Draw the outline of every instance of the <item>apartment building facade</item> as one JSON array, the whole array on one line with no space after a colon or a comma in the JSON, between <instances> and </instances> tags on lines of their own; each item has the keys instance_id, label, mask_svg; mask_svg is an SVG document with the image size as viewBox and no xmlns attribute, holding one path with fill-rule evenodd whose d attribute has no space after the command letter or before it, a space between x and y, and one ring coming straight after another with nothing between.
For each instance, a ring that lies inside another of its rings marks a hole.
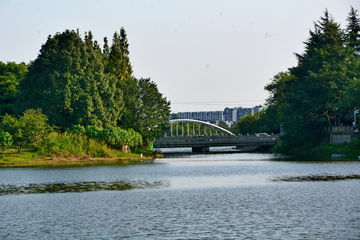
<instances>
[{"instance_id":1,"label":"apartment building facade","mask_svg":"<svg viewBox=\"0 0 360 240\"><path fill-rule=\"evenodd\" d=\"M215 121L232 123L236 122L242 117L248 116L249 111L252 115L259 111L263 109L263 107L261 106L255 106L257 107L249 108L244 108L240 107L232 108L226 108L222 111L211 111L189 112L178 112L177 115L179 118L186 119L191 119L205 121Z\"/></svg>"}]
</instances>

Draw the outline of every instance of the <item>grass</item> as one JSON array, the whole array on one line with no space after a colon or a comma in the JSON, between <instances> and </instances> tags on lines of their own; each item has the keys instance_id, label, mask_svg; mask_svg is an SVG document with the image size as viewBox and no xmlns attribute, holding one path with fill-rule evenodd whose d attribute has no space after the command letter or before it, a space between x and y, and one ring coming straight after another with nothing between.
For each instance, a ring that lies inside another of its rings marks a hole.
<instances>
[{"instance_id":1,"label":"grass","mask_svg":"<svg viewBox=\"0 0 360 240\"><path fill-rule=\"evenodd\" d=\"M332 154L337 154L339 153L344 154L350 156L360 156L360 138L358 138L353 141L349 143L346 143L346 142L334 145L326 144L322 144L315 148L311 150L310 154L314 156L329 156Z\"/></svg>"},{"instance_id":2,"label":"grass","mask_svg":"<svg viewBox=\"0 0 360 240\"><path fill-rule=\"evenodd\" d=\"M4 158L1 152L0 159L0 167L26 166L41 165L47 165L70 164L87 164L92 163L120 161L127 163L144 160L150 160L154 157L152 152L149 152L138 150L134 153L126 153L112 149L108 149L113 154L110 156L106 155L97 157L84 154L77 155L76 153L62 152L64 154L56 153L52 153L44 156L41 152L37 151L31 146L26 145L20 154L17 149L14 145L10 145L5 151ZM139 156L142 152L143 157ZM157 156L159 157L159 153Z\"/></svg>"}]
</instances>

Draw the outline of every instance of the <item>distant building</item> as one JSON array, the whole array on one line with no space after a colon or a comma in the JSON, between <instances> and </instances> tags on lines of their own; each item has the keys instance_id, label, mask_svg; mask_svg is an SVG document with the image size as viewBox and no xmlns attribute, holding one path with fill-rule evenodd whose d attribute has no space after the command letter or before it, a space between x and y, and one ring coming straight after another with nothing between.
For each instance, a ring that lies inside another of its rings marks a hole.
<instances>
[{"instance_id":1,"label":"distant building","mask_svg":"<svg viewBox=\"0 0 360 240\"><path fill-rule=\"evenodd\" d=\"M240 107L234 108L225 108L224 111L212 111L190 112L181 112L177 113L177 117L184 119L191 119L205 121L217 121L221 122L232 123L236 122L240 119L239 118L247 116L249 112L252 114L254 114L264 108L261 106L255 106L257 107L249 108L244 108Z\"/></svg>"}]
</instances>

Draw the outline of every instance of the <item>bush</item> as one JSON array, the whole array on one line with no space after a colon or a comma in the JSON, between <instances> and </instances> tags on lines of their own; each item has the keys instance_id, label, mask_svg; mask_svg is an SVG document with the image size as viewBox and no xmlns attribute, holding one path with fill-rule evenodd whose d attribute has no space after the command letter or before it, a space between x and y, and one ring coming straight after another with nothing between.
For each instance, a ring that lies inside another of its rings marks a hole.
<instances>
[{"instance_id":1,"label":"bush","mask_svg":"<svg viewBox=\"0 0 360 240\"><path fill-rule=\"evenodd\" d=\"M134 147L135 149L143 144L143 141L141 135L132 129L125 130L119 127L110 127L110 126L103 128L98 126L90 125L85 128L80 125L74 125L67 131L81 135L86 135L89 139L93 139L105 143L110 147L114 149L120 149L124 146Z\"/></svg>"},{"instance_id":2,"label":"bush","mask_svg":"<svg viewBox=\"0 0 360 240\"><path fill-rule=\"evenodd\" d=\"M328 156L332 154L336 154L339 153L351 156L359 156L360 154L360 138L357 138L357 139L353 141L350 143L346 143L346 142L334 145L326 144L322 144L317 147L312 149L310 153L311 155L318 156Z\"/></svg>"},{"instance_id":3,"label":"bush","mask_svg":"<svg viewBox=\"0 0 360 240\"><path fill-rule=\"evenodd\" d=\"M61 134L57 133L51 133L46 137L39 142L39 146L37 152L40 156L47 157L57 155L63 156L72 155L76 155L80 157L84 156L97 157L115 157L117 153L108 148L105 144L89 138L85 136L65 132Z\"/></svg>"}]
</instances>

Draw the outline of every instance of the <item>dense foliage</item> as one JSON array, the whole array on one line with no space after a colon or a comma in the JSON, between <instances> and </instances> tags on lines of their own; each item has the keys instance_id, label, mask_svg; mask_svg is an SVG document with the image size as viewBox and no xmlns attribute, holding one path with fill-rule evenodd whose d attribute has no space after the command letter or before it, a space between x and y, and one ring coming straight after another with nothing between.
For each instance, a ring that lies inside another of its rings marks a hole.
<instances>
[{"instance_id":1,"label":"dense foliage","mask_svg":"<svg viewBox=\"0 0 360 240\"><path fill-rule=\"evenodd\" d=\"M39 147L36 153L44 157L69 157L67 158L77 157L81 158L91 156L89 157L111 158L116 156L116 152L108 147L105 143L101 143L88 137L75 134L67 133L59 133L53 132L48 135L39 142Z\"/></svg>"},{"instance_id":2,"label":"dense foliage","mask_svg":"<svg viewBox=\"0 0 360 240\"><path fill-rule=\"evenodd\" d=\"M84 41L78 32L67 30L62 33L57 33L53 36L49 36L46 42L41 48L38 57L30 65L10 63L4 64L0 62L0 114L3 118L3 128L8 129L20 151L23 145L30 142L24 136L27 126L23 124L24 113L30 109L41 109L49 124L58 127L63 131L74 126L84 126L85 130L96 128L102 129L102 136L96 139L106 142L109 146L116 147L127 145L132 147L141 146L149 147L155 139L167 130L170 111L170 102L159 92L156 84L148 79L138 79L134 78L129 56L129 45L125 31L122 27L119 33L115 32L110 47L105 36L103 50L90 32L85 33ZM31 142L36 148L36 140ZM14 113L21 118L10 115Z\"/></svg>"},{"instance_id":3,"label":"dense foliage","mask_svg":"<svg viewBox=\"0 0 360 240\"><path fill-rule=\"evenodd\" d=\"M85 127L81 125L75 125L68 129L67 131L75 134L87 136L88 138L96 140L100 142L104 142L110 147L114 149L121 149L125 146L133 147L142 146L143 143L141 135L132 129L125 130L118 127L110 127L110 126L103 128L99 126L90 125Z\"/></svg>"},{"instance_id":4,"label":"dense foliage","mask_svg":"<svg viewBox=\"0 0 360 240\"><path fill-rule=\"evenodd\" d=\"M4 152L7 146L11 145L13 142L12 136L7 132L1 131L0 132L0 145L3 150L3 159L4 157Z\"/></svg>"},{"instance_id":5,"label":"dense foliage","mask_svg":"<svg viewBox=\"0 0 360 240\"><path fill-rule=\"evenodd\" d=\"M20 93L17 104L19 113L31 108L41 108L48 117L50 123L58 126L67 127L77 124L90 125L115 126L117 122L120 118L123 104L122 97L122 90L116 87L116 79L103 73L103 66L100 59L94 50L88 48L77 33L68 30L63 33L48 38L47 42L42 46L39 56L29 68L29 72L24 79L20 83Z\"/></svg>"},{"instance_id":6,"label":"dense foliage","mask_svg":"<svg viewBox=\"0 0 360 240\"><path fill-rule=\"evenodd\" d=\"M260 117L258 114L253 115L250 111L246 117L241 117L237 123L235 125L233 129L233 133L237 135L240 134L254 134L256 124Z\"/></svg>"},{"instance_id":7,"label":"dense foliage","mask_svg":"<svg viewBox=\"0 0 360 240\"><path fill-rule=\"evenodd\" d=\"M2 119L1 126L2 130L7 132L11 135L17 147L20 153L25 144L29 144L33 146L37 150L39 141L50 133L53 129L47 124L48 117L39 110L30 109L25 111L22 115L17 118L11 115L6 114Z\"/></svg>"},{"instance_id":8,"label":"dense foliage","mask_svg":"<svg viewBox=\"0 0 360 240\"><path fill-rule=\"evenodd\" d=\"M6 64L0 61L0 116L4 115L5 113L10 114L14 114L14 105L16 97L19 92L18 86L20 81L24 78L28 71L25 63L16 64L15 62L9 62Z\"/></svg>"},{"instance_id":9,"label":"dense foliage","mask_svg":"<svg viewBox=\"0 0 360 240\"><path fill-rule=\"evenodd\" d=\"M277 150L292 153L307 151L317 146L328 138L328 132L331 126L352 123L352 112L360 107L360 59L359 55L360 37L360 21L356 10L351 8L346 29L341 29L326 9L320 20L314 23L314 30L310 30L310 36L305 43L305 51L301 54L296 54L298 65L291 68L287 71L278 73L265 88L270 94L266 104L266 109L255 116L250 115L245 118L241 118L235 126L235 132L243 133L268 132L278 133L283 130L282 142L281 146L277 146Z\"/></svg>"}]
</instances>

